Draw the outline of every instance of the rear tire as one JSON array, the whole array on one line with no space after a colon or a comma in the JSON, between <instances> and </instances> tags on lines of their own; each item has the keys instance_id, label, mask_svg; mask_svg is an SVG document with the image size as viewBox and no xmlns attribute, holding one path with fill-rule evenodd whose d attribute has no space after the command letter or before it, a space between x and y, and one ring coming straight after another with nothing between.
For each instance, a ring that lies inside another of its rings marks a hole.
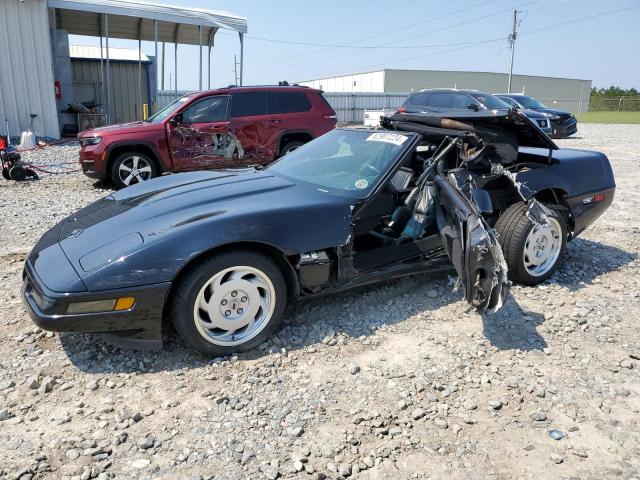
<instances>
[{"instance_id":1,"label":"rear tire","mask_svg":"<svg viewBox=\"0 0 640 480\"><path fill-rule=\"evenodd\" d=\"M156 166L153 160L149 156L138 152L132 151L123 153L116 158L111 168L111 179L115 187L119 189L149 180L157 176L158 174Z\"/></svg>"},{"instance_id":2,"label":"rear tire","mask_svg":"<svg viewBox=\"0 0 640 480\"><path fill-rule=\"evenodd\" d=\"M494 226L509 270L509 277L512 281L527 285L536 285L550 277L559 265L564 254L567 238L567 230L566 221L562 213L551 209L548 225L538 225L531 221L526 214L529 206L525 203L518 203L506 208Z\"/></svg>"},{"instance_id":3,"label":"rear tire","mask_svg":"<svg viewBox=\"0 0 640 480\"><path fill-rule=\"evenodd\" d=\"M280 156L283 156L300 147L305 144L305 142L299 141L290 141L283 146L280 153Z\"/></svg>"},{"instance_id":4,"label":"rear tire","mask_svg":"<svg viewBox=\"0 0 640 480\"><path fill-rule=\"evenodd\" d=\"M170 299L169 316L177 332L189 347L209 356L225 356L237 352L253 349L265 341L275 330L281 322L285 310L287 295L285 279L280 269L269 256L251 250L236 250L212 256L191 268L180 280Z\"/></svg>"}]
</instances>

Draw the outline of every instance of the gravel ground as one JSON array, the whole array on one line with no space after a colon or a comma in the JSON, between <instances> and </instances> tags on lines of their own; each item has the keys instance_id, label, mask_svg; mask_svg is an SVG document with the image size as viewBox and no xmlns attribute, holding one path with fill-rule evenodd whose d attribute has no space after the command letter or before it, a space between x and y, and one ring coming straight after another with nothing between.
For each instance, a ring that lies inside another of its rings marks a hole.
<instances>
[{"instance_id":1,"label":"gravel ground","mask_svg":"<svg viewBox=\"0 0 640 480\"><path fill-rule=\"evenodd\" d=\"M40 235L62 217L109 192L81 175L44 176L37 183L0 182L0 274L3 286L0 299L0 478L237 479L313 478L594 479L640 479L640 282L638 254L640 247L640 125L583 125L576 138L558 142L565 146L605 151L612 161L618 185L615 203L599 222L568 246L566 261L552 279L537 287L514 287L512 297L498 314L485 319L474 313L448 285L446 276L417 276L300 304L288 310L284 328L259 350L229 358L207 359L191 353L176 339L158 353L121 351L90 335L56 335L35 329L21 305L19 293L24 257ZM33 155L51 164L74 149L60 146L49 158L44 150ZM565 435L557 441L548 434L553 428Z\"/></svg>"}]
</instances>

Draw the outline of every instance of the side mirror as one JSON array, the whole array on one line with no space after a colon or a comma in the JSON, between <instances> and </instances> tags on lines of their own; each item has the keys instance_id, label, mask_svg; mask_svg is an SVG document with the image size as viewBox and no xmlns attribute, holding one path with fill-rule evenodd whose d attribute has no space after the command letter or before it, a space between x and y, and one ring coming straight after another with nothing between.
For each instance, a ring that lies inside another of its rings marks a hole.
<instances>
[{"instance_id":1,"label":"side mirror","mask_svg":"<svg viewBox=\"0 0 640 480\"><path fill-rule=\"evenodd\" d=\"M467 109L469 109L478 112L480 108L478 104L474 103L470 103L472 104L467 105Z\"/></svg>"},{"instance_id":2,"label":"side mirror","mask_svg":"<svg viewBox=\"0 0 640 480\"><path fill-rule=\"evenodd\" d=\"M178 125L183 123L183 115L182 113L178 113L171 118L170 122L175 125Z\"/></svg>"}]
</instances>

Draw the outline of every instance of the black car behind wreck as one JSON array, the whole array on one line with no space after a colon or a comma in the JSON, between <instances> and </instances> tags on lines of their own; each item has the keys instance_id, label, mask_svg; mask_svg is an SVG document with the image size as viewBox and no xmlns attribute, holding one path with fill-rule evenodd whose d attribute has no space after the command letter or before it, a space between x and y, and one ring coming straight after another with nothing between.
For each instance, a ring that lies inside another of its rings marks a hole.
<instances>
[{"instance_id":1,"label":"black car behind wreck","mask_svg":"<svg viewBox=\"0 0 640 480\"><path fill-rule=\"evenodd\" d=\"M517 110L449 112L445 115L398 114L383 120L384 130L336 129L292 152L264 170L206 171L166 176L121 190L76 212L49 230L34 247L24 268L23 300L35 323L46 330L105 333L111 340L133 348L160 348L166 323L170 321L188 346L211 356L255 348L277 328L288 302L409 274L455 268L466 300L480 312L492 313L501 307L512 281L533 285L548 279L560 261L567 242L596 220L613 201L615 185L610 163L603 153L560 149L535 125Z\"/></svg>"}]
</instances>

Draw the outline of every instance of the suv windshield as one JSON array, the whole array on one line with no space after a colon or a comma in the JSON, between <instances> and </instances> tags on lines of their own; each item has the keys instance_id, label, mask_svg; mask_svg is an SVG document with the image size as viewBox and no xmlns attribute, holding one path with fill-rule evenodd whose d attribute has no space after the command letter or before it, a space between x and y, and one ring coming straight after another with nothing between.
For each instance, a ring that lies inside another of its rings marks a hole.
<instances>
[{"instance_id":1,"label":"suv windshield","mask_svg":"<svg viewBox=\"0 0 640 480\"><path fill-rule=\"evenodd\" d=\"M284 177L297 183L306 183L324 192L354 197L363 197L371 190L385 172L394 162L411 140L414 135L391 132L377 132L358 130L336 129L289 153L269 167L268 171Z\"/></svg>"},{"instance_id":2,"label":"suv windshield","mask_svg":"<svg viewBox=\"0 0 640 480\"><path fill-rule=\"evenodd\" d=\"M497 97L493 95L485 94L471 94L477 101L483 105L488 109L508 109L511 107L506 102Z\"/></svg>"},{"instance_id":3,"label":"suv windshield","mask_svg":"<svg viewBox=\"0 0 640 480\"><path fill-rule=\"evenodd\" d=\"M193 95L187 95L175 100L163 108L155 114L147 119L147 122L156 124L160 123L179 109L187 102L191 99Z\"/></svg>"},{"instance_id":4,"label":"suv windshield","mask_svg":"<svg viewBox=\"0 0 640 480\"><path fill-rule=\"evenodd\" d=\"M547 109L548 107L537 100L531 97L523 96L512 97L518 102L526 108L531 109Z\"/></svg>"}]
</instances>

